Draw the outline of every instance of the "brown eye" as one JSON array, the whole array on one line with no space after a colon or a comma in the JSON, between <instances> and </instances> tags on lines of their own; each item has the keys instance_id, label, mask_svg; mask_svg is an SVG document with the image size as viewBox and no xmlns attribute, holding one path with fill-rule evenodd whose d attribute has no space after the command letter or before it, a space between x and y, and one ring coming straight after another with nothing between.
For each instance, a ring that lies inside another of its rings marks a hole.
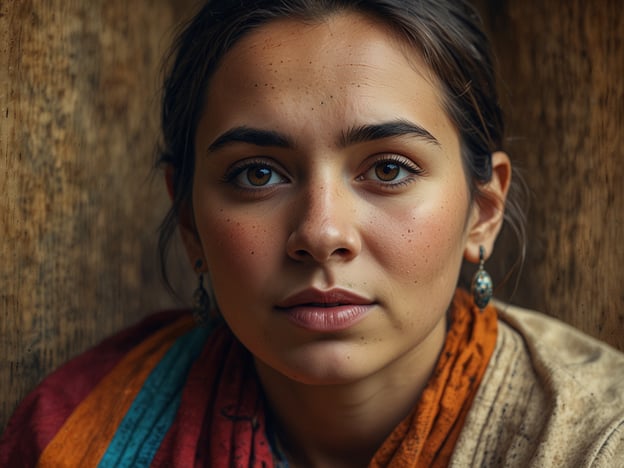
<instances>
[{"instance_id":1,"label":"brown eye","mask_svg":"<svg viewBox=\"0 0 624 468\"><path fill-rule=\"evenodd\" d=\"M377 187L392 188L397 188L405 185L418 179L423 173L422 169L413 161L409 158L398 155L389 154L388 157L382 159L376 158L376 160L370 164L367 171L356 178L360 181L369 181L375 183Z\"/></svg>"},{"instance_id":2,"label":"brown eye","mask_svg":"<svg viewBox=\"0 0 624 468\"><path fill-rule=\"evenodd\" d=\"M225 180L234 184L242 188L253 189L261 189L270 187L287 182L287 180L278 170L273 168L271 165L260 162L252 162L254 161L243 164L239 167L234 169L229 175L226 174Z\"/></svg>"},{"instance_id":3,"label":"brown eye","mask_svg":"<svg viewBox=\"0 0 624 468\"><path fill-rule=\"evenodd\" d=\"M401 168L398 164L387 161L376 164L374 169L376 177L380 180L386 182L392 181L396 179L400 172Z\"/></svg>"},{"instance_id":4,"label":"brown eye","mask_svg":"<svg viewBox=\"0 0 624 468\"><path fill-rule=\"evenodd\" d=\"M246 174L247 181L254 186L263 186L267 184L272 179L273 172L270 168L266 167L257 167L251 167L247 169Z\"/></svg>"}]
</instances>

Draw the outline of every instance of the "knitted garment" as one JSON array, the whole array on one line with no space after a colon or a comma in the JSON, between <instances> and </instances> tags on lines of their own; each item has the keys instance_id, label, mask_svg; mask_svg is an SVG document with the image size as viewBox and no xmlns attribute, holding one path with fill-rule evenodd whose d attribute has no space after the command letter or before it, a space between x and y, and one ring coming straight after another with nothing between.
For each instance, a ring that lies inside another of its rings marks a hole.
<instances>
[{"instance_id":1,"label":"knitted garment","mask_svg":"<svg viewBox=\"0 0 624 468\"><path fill-rule=\"evenodd\" d=\"M112 337L62 367L43 381L22 403L12 417L0 442L0 466L72 466L131 467L152 466L273 467L274 460L265 425L263 395L249 354L224 326L211 330L195 327L188 313L165 312L154 315L135 326ZM413 412L392 432L371 461L371 467L445 466L448 462L496 342L497 328L496 310L491 306L482 312L473 306L467 294L459 289L453 301L449 331L437 365Z\"/></svg>"},{"instance_id":2,"label":"knitted garment","mask_svg":"<svg viewBox=\"0 0 624 468\"><path fill-rule=\"evenodd\" d=\"M371 468L443 467L447 466L469 410L496 344L497 332L497 312L491 305L482 311L475 306L467 293L462 290L457 290L451 311L451 322L444 346L435 369L414 410L391 434L377 452L370 464Z\"/></svg>"},{"instance_id":3,"label":"knitted garment","mask_svg":"<svg viewBox=\"0 0 624 468\"><path fill-rule=\"evenodd\" d=\"M624 354L564 323L542 314L497 302L499 325L496 347L466 419L449 464L451 468L484 467L524 468L529 467L604 468L624 468Z\"/></svg>"}]
</instances>

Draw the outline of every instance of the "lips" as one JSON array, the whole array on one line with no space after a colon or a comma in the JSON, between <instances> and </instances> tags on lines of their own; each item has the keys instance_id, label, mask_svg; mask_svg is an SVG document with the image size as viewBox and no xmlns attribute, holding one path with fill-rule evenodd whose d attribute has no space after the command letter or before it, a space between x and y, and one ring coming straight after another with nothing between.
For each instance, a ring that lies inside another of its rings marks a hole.
<instances>
[{"instance_id":1,"label":"lips","mask_svg":"<svg viewBox=\"0 0 624 468\"><path fill-rule=\"evenodd\" d=\"M284 313L295 325L309 330L326 332L339 331L349 328L363 319L374 306L374 301L346 290L336 288L325 291L314 289L307 289L288 297L276 305L277 310Z\"/></svg>"},{"instance_id":2,"label":"lips","mask_svg":"<svg viewBox=\"0 0 624 468\"><path fill-rule=\"evenodd\" d=\"M372 304L373 301L343 289L333 289L325 291L314 289L306 289L287 298L283 301L277 304L277 308L284 309L306 305L316 305L320 307L329 307L341 305L363 305Z\"/></svg>"}]
</instances>

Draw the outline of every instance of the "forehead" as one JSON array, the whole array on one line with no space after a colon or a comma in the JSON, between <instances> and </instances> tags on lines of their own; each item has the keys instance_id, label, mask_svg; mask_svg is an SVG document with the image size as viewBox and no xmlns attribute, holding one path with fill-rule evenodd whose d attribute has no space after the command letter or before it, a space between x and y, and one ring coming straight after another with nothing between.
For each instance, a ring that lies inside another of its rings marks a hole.
<instances>
[{"instance_id":1,"label":"forehead","mask_svg":"<svg viewBox=\"0 0 624 468\"><path fill-rule=\"evenodd\" d=\"M451 126L442 104L443 100L437 80L416 49L408 45L385 25L376 20L360 14L342 12L314 22L286 19L275 20L247 34L226 53L211 80L207 92L204 116L211 122L204 122L216 132L221 128L250 123L238 120L244 119L267 123L277 130L289 117L304 123L300 130L310 132L314 129L315 117L320 115L329 120L333 119L349 126L400 118L415 119L435 135L439 128Z\"/></svg>"},{"instance_id":2,"label":"forehead","mask_svg":"<svg viewBox=\"0 0 624 468\"><path fill-rule=\"evenodd\" d=\"M306 72L313 72L315 77L321 76L326 80L353 72L358 67L377 66L387 68L403 68L406 64L411 64L412 71L427 79L434 87L438 87L435 76L423 61L419 50L409 45L385 24L364 14L352 12L339 12L319 20L309 21L294 19L281 19L275 20L247 34L226 54L218 68L225 71L235 71L245 73L251 71L255 73L267 72L276 75L282 70L290 68L297 68Z\"/></svg>"}]
</instances>

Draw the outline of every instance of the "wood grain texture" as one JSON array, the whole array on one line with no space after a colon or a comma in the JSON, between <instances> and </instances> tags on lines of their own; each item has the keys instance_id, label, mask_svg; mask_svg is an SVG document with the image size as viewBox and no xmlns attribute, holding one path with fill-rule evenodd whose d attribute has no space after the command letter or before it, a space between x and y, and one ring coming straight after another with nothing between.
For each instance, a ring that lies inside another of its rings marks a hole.
<instances>
[{"instance_id":1,"label":"wood grain texture","mask_svg":"<svg viewBox=\"0 0 624 468\"><path fill-rule=\"evenodd\" d=\"M477 2L490 29L504 84L501 88L508 124L509 150L514 160L524 171L532 196L528 225L529 243L525 270L513 301L548 313L624 350L624 167L624 15L621 2L614 0L587 2L580 0L510 0L502 2L492 0ZM500 247L507 250L508 258L514 255L504 240Z\"/></svg>"},{"instance_id":2,"label":"wood grain texture","mask_svg":"<svg viewBox=\"0 0 624 468\"><path fill-rule=\"evenodd\" d=\"M0 411L1 428L17 402L46 374L72 356L150 311L173 303L159 282L155 259L155 229L168 203L158 179L150 183L149 174L157 132L159 58L167 45L171 26L190 11L188 3L169 0L103 1L13 0L0 2L0 194ZM624 21L618 1L538 0L477 1L491 31L504 83L502 88L510 135L509 152L523 169L534 197L530 213L528 258L513 302L548 312L624 350L624 229L624 167L621 155L624 144ZM178 251L181 262L174 266L173 278L182 289L189 288L183 255ZM497 249L506 265L515 259L517 250L504 238ZM499 278L506 267L497 266ZM509 295L511 283L500 296Z\"/></svg>"},{"instance_id":3,"label":"wood grain texture","mask_svg":"<svg viewBox=\"0 0 624 468\"><path fill-rule=\"evenodd\" d=\"M172 25L179 20L178 2L75 1L17 0L0 2L0 292L0 428L4 425L15 404L46 374L71 357L148 312L174 304L161 285L156 266L155 231L168 203L162 179L149 177L157 139L159 70L163 49L168 46Z\"/></svg>"}]
</instances>

